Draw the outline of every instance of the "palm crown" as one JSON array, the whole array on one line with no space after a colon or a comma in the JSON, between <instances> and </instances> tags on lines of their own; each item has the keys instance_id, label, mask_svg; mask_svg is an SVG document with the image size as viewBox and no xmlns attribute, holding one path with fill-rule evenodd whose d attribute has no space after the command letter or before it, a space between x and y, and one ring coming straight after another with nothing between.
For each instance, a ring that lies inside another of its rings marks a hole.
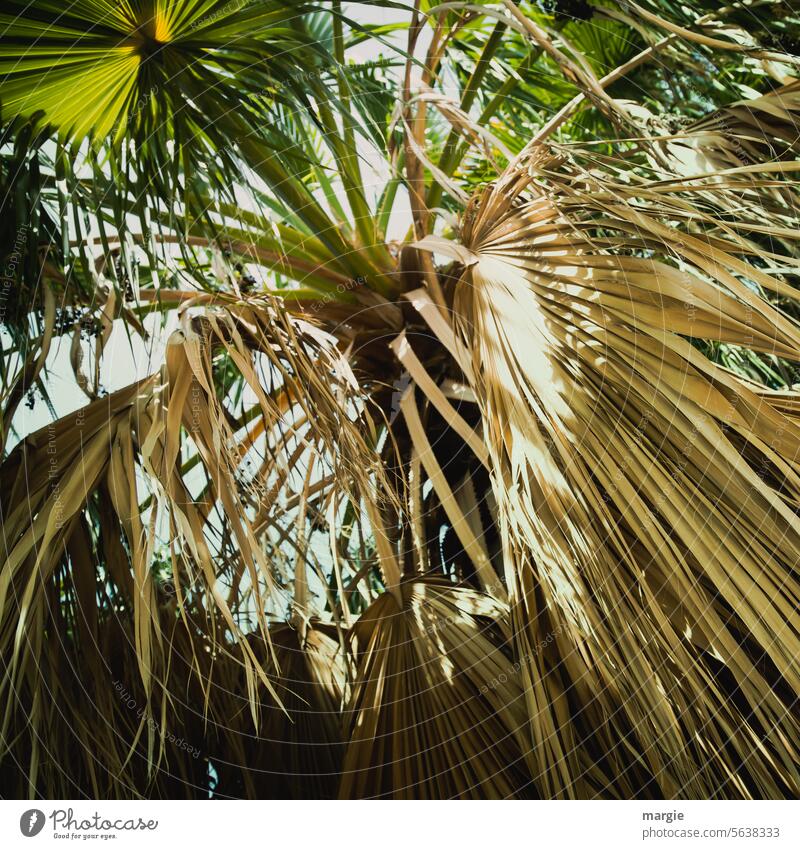
<instances>
[{"instance_id":1,"label":"palm crown","mask_svg":"<svg viewBox=\"0 0 800 849\"><path fill-rule=\"evenodd\" d=\"M2 525L5 558L0 574L2 795L234 796L599 797L784 797L800 793L797 707L800 396L793 389L798 349L796 192L797 22L783 4L639 3L235 3L206 0L86 3L6 3L1 65L3 230ZM110 337L120 327L133 338L170 328L162 359L141 379L107 393L99 376ZM85 399L79 410L26 435L20 425L23 401L52 407L49 369L61 345Z\"/></svg>"}]
</instances>

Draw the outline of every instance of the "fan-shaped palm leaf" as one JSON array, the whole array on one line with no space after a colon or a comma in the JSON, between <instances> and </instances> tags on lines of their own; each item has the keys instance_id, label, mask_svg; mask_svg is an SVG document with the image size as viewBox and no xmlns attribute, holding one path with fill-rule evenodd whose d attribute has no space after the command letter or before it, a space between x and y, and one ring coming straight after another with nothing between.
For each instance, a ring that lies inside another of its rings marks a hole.
<instances>
[{"instance_id":1,"label":"fan-shaped palm leaf","mask_svg":"<svg viewBox=\"0 0 800 849\"><path fill-rule=\"evenodd\" d=\"M584 795L579 761L582 748L602 747L611 763L623 739L633 748L646 777L668 795L783 794L798 786L797 719L793 694L798 692L798 635L790 620L800 598L794 566L799 544L797 423L769 403L769 396L706 360L682 335L725 340L797 360L800 338L796 325L753 292L752 284L790 296L789 287L742 260L753 247L710 216L699 216L707 232L690 235L681 225L690 209L679 183L625 186L537 150L526 171L512 170L475 202L464 223L465 267L456 290L455 314L472 357L473 388L482 408L520 655L528 667L532 745L549 795ZM552 634L552 658L546 668L533 648ZM733 675L743 707L732 704L722 669ZM766 728L782 728L769 744L761 742ZM685 723L698 730L694 743L686 745ZM559 693L570 693L571 709L560 708ZM606 719L591 725L598 709Z\"/></svg>"}]
</instances>

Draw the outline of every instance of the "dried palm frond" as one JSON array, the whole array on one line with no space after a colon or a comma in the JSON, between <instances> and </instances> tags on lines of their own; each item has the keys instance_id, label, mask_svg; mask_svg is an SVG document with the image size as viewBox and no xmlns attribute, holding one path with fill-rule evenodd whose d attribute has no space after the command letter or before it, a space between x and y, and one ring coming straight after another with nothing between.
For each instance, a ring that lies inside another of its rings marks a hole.
<instances>
[{"instance_id":1,"label":"dried palm frond","mask_svg":"<svg viewBox=\"0 0 800 849\"><path fill-rule=\"evenodd\" d=\"M342 718L342 700L344 696L346 656L335 627L315 622L299 631L287 624L272 625L270 637L273 652L265 651L266 646L260 638L254 640L254 647L263 654L262 660L279 693L281 705L266 699L260 706L261 722L257 728L252 722L241 675L227 682L223 694L226 710L222 712L218 701L214 742L209 748L209 755L215 765L222 795L262 798L330 798L336 795L344 752Z\"/></svg>"},{"instance_id":2,"label":"dried palm frond","mask_svg":"<svg viewBox=\"0 0 800 849\"><path fill-rule=\"evenodd\" d=\"M689 126L686 130L692 137L687 141L700 157L705 157L714 167L701 167L696 170L700 173L778 161L787 158L795 158L800 132L800 81L795 81L761 97L737 102L722 108Z\"/></svg>"},{"instance_id":3,"label":"dried palm frond","mask_svg":"<svg viewBox=\"0 0 800 849\"><path fill-rule=\"evenodd\" d=\"M764 207L768 214L782 216L781 225L792 227L798 201L792 161L797 159L797 149L800 136L800 81L795 81L761 97L739 101L724 107L687 126L683 132L658 144L666 153L668 166L673 173L685 179L697 175L718 174L723 193L715 192L715 184L707 185L702 195L708 205L721 205L728 201L728 212L739 217L744 205L749 207L748 214L758 216ZM725 193L724 189L738 185L738 191Z\"/></svg>"},{"instance_id":4,"label":"dried palm frond","mask_svg":"<svg viewBox=\"0 0 800 849\"><path fill-rule=\"evenodd\" d=\"M793 360L800 358L798 325L760 295L761 289L792 298L794 289L754 265L760 249L741 232L765 230L767 222L721 221L691 203L696 184L619 182L591 161L536 149L525 170L513 169L475 200L465 216L461 252L468 250L453 304L460 335L472 353L471 382L482 413L502 536L517 654L523 660L534 778L543 796L587 796L599 791L582 764L594 761L608 780L601 793L630 794L630 782L648 796L782 796L800 789L797 699L800 686L800 636L792 620L800 599L796 562L800 547L798 423L761 391L705 358L685 336L726 341ZM433 239L418 246L442 251Z\"/></svg>"},{"instance_id":5,"label":"dried palm frond","mask_svg":"<svg viewBox=\"0 0 800 849\"><path fill-rule=\"evenodd\" d=\"M507 649L508 632L503 607L486 595L431 579L401 583L401 602L392 593L383 594L360 618L354 629L359 665L351 703L351 734L344 762L340 795L345 798L502 798L533 795L519 734L527 722L519 671Z\"/></svg>"},{"instance_id":6,"label":"dried palm frond","mask_svg":"<svg viewBox=\"0 0 800 849\"><path fill-rule=\"evenodd\" d=\"M4 756L21 746L28 761L26 793L43 786L75 795L68 779L39 771L41 727L56 722L62 733L47 738L62 765L83 744L87 751L73 768L99 790L116 781L117 792L169 793L176 727L186 725L204 753L215 749L203 730L203 717L213 717L219 729L231 690L248 715L231 724L231 734L253 733L288 742L261 765L276 774L287 771L288 795L331 791L337 781L341 675L334 669L346 663L344 634L307 624L314 610L306 605L296 624L302 636L273 625L301 600L287 588L281 570L282 521L296 496L303 505L295 522L308 522L311 500L330 507L331 534L343 505L353 504L375 530L396 497L374 447L378 436L352 371L330 337L306 321L288 315L280 301L269 299L208 308L188 307L168 347L162 372L91 405L23 440L2 466L5 561L0 572L0 654L4 669L0 690L5 710L1 735ZM64 658L64 716L91 702L108 722L102 731L116 775L95 776L91 725L70 728L55 720L40 662L47 651ZM256 401L243 422L232 414L218 393L212 369L222 353L234 365ZM305 734L317 739L331 766L315 785L310 758L318 756L301 742ZM290 716L306 701L315 701L321 720L307 727ZM392 587L400 575L388 544L380 563ZM112 683L118 683L137 711L119 707ZM295 537L296 573L304 572L307 554ZM192 773L196 765L180 750L176 759ZM73 599L67 624L60 598ZM104 649L116 633L121 644L109 654ZM101 538L94 539L88 519L99 523ZM161 568L156 570L158 545L166 546ZM18 726L29 715L30 731ZM262 703L272 705L265 721ZM324 689L312 697L318 679ZM278 712L287 723L275 725Z\"/></svg>"}]
</instances>

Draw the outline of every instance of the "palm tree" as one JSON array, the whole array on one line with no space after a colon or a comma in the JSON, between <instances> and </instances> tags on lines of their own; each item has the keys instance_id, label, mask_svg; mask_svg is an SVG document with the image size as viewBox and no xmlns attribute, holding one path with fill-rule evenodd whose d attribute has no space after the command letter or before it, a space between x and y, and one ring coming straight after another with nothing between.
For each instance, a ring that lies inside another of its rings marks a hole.
<instances>
[{"instance_id":1,"label":"palm tree","mask_svg":"<svg viewBox=\"0 0 800 849\"><path fill-rule=\"evenodd\" d=\"M798 21L784 3L561 2L424 4L199 0L8 2L2 15L2 387L0 419L3 565L0 569L0 794L11 797L137 797L782 798L800 793L800 573L800 432L797 189ZM160 363L109 392L100 379L113 333L139 339L168 334ZM83 406L54 421L54 352L67 350ZM22 404L33 405L41 427L26 433Z\"/></svg>"}]
</instances>

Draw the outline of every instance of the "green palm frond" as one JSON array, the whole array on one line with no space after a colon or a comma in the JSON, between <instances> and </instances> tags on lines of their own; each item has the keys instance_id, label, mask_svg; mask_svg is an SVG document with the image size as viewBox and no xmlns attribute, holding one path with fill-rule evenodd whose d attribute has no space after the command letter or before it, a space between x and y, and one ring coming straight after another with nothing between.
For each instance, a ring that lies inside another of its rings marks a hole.
<instances>
[{"instance_id":1,"label":"green palm frond","mask_svg":"<svg viewBox=\"0 0 800 849\"><path fill-rule=\"evenodd\" d=\"M219 111L280 80L275 72L285 73L286 57L305 68L320 50L300 22L303 9L278 2L260 3L251 10L216 0L146 0L122 3L84 2L72 4L67 10L59 3L39 3L33 11L23 3L9 3L0 19L4 32L4 49L0 69L0 102L5 116L38 116L57 127L63 136L79 141L89 135L100 142L114 132L117 137L127 132L143 142L162 127L174 130L173 124L203 127L215 116L203 111L196 99L213 97Z\"/></svg>"}]
</instances>

